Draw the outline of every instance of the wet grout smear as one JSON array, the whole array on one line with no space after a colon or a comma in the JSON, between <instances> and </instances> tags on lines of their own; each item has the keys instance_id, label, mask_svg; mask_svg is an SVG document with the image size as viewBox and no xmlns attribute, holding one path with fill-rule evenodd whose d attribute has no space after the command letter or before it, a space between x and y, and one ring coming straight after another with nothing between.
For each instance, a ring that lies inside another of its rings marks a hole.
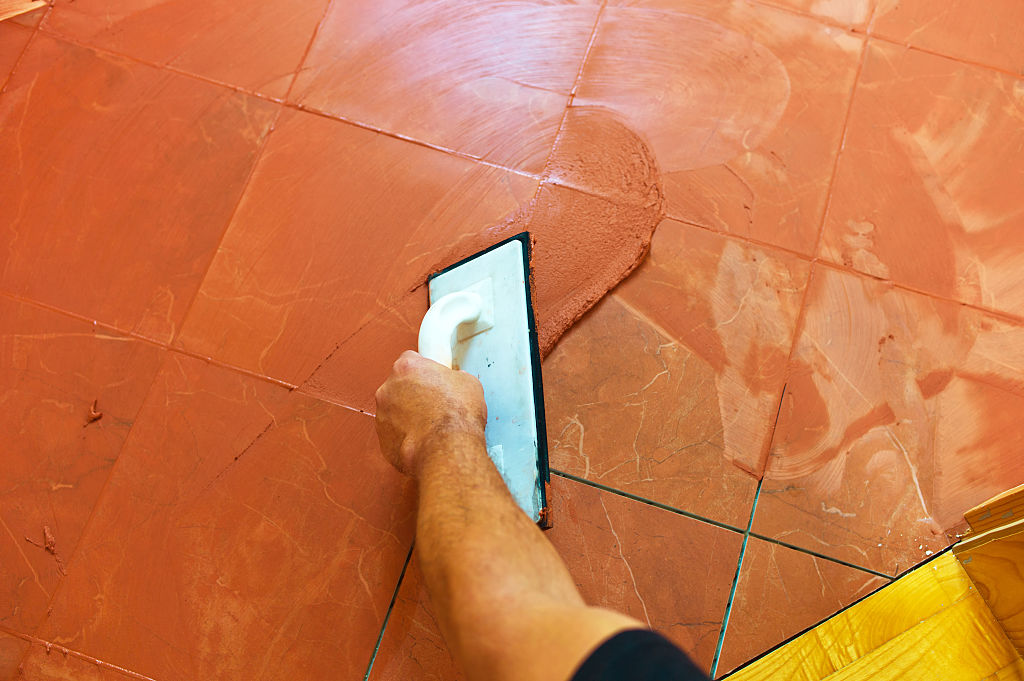
<instances>
[{"instance_id":1,"label":"wet grout smear","mask_svg":"<svg viewBox=\"0 0 1024 681\"><path fill-rule=\"evenodd\" d=\"M529 231L533 240L533 292L542 357L548 355L565 332L646 259L656 229L666 215L665 178L695 169L723 164L759 145L775 128L790 99L790 82L786 68L769 49L752 38L705 18L684 14L630 8L609 10L607 21L601 21L578 91L565 114L532 199L499 221L453 226L450 206L465 204L467 196L488 196L480 177L462 180L422 219L395 254L395 261L407 264L380 281L375 310L362 318L357 328L327 352L325 358L296 380L304 392L370 409L369 397L345 387L367 375L383 378L388 368L378 356L414 346L415 332L426 306L425 283L427 276L519 232ZM485 78L491 67L487 55L474 62L448 64L471 78ZM362 69L393 68L393 59L360 53L351 57ZM531 146L512 130L505 130L504 149L510 141ZM536 60L544 47L538 47L515 56ZM656 42L629 38L656 34ZM315 78L336 78L325 71ZM494 121L480 123L490 131ZM485 149L474 153L490 158Z\"/></svg>"},{"instance_id":2,"label":"wet grout smear","mask_svg":"<svg viewBox=\"0 0 1024 681\"><path fill-rule=\"evenodd\" d=\"M463 241L430 269L440 269L515 233L529 230L533 242L532 261L535 303L541 354L546 357L562 334L601 298L639 265L647 253L655 230L664 214L659 176L653 155L642 139L610 111L597 108L570 108L562 135L549 161L547 175L588 180L597 186L594 193L573 190L544 179L529 207L500 224Z\"/></svg>"}]
</instances>

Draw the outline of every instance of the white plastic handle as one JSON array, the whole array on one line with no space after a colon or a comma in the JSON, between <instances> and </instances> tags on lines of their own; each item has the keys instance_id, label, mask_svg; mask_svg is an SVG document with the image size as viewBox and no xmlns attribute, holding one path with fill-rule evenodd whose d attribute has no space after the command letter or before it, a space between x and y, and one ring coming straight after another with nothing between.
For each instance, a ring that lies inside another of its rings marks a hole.
<instances>
[{"instance_id":1,"label":"white plastic handle","mask_svg":"<svg viewBox=\"0 0 1024 681\"><path fill-rule=\"evenodd\" d=\"M418 350L421 355L451 368L453 360L453 347L457 340L456 336L458 328L461 324L475 322L480 316L483 306L480 295L467 291L458 291L444 296L430 306L421 323L418 339Z\"/></svg>"}]
</instances>

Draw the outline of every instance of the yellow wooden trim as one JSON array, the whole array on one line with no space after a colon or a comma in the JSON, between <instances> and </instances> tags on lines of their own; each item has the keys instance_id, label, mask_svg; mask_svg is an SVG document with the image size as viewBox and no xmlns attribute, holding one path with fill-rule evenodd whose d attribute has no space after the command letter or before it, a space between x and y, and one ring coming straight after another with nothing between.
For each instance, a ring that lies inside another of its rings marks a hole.
<instances>
[{"instance_id":1,"label":"yellow wooden trim","mask_svg":"<svg viewBox=\"0 0 1024 681\"><path fill-rule=\"evenodd\" d=\"M43 0L0 0L0 21L2 21L46 6L47 3Z\"/></svg>"},{"instance_id":2,"label":"yellow wooden trim","mask_svg":"<svg viewBox=\"0 0 1024 681\"><path fill-rule=\"evenodd\" d=\"M1024 519L1006 526L993 529L955 547L956 555L991 612L1019 653L1024 654Z\"/></svg>"},{"instance_id":3,"label":"yellow wooden trim","mask_svg":"<svg viewBox=\"0 0 1024 681\"><path fill-rule=\"evenodd\" d=\"M990 499L966 512L963 516L970 526L973 533L982 533L1006 523L1024 518L1024 485L1020 485Z\"/></svg>"},{"instance_id":4,"label":"yellow wooden trim","mask_svg":"<svg viewBox=\"0 0 1024 681\"><path fill-rule=\"evenodd\" d=\"M729 677L740 681L782 678L806 680L823 678L946 607L967 596L971 592L972 583L952 555L944 554L870 596L854 606L823 622L815 628Z\"/></svg>"},{"instance_id":5,"label":"yellow wooden trim","mask_svg":"<svg viewBox=\"0 0 1024 681\"><path fill-rule=\"evenodd\" d=\"M970 578L953 555L947 553L919 567L855 605L728 677L732 681L755 681L771 679L793 679L797 681L856 679L865 678L982 679L1011 664L1017 655L979 596ZM960 677L935 668L921 670L919 676L911 667L935 663L928 651L931 647L944 648L949 656L964 661ZM965 646L980 646L981 651L972 656L955 652ZM901 671L895 674L870 666L883 663Z\"/></svg>"},{"instance_id":6,"label":"yellow wooden trim","mask_svg":"<svg viewBox=\"0 0 1024 681\"><path fill-rule=\"evenodd\" d=\"M1024 661L1019 656L1015 661L985 679L985 681L1024 681Z\"/></svg>"},{"instance_id":7,"label":"yellow wooden trim","mask_svg":"<svg viewBox=\"0 0 1024 681\"><path fill-rule=\"evenodd\" d=\"M826 681L933 681L937 679L955 679L959 681L982 681L1015 661L1018 655L980 596L973 594L944 609L835 673L827 677Z\"/></svg>"}]
</instances>

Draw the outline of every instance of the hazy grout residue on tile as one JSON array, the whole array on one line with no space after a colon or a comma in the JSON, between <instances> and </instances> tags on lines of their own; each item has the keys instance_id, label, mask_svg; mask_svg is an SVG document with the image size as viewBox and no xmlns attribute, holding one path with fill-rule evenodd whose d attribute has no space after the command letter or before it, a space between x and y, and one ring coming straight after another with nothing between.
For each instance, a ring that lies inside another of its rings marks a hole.
<instances>
[{"instance_id":1,"label":"hazy grout residue on tile","mask_svg":"<svg viewBox=\"0 0 1024 681\"><path fill-rule=\"evenodd\" d=\"M53 641L147 679L234 677L456 678L409 550L413 538L414 486L383 463L375 444L373 394L401 350L414 347L428 273L518 230L534 234L536 301L544 350L556 543L587 599L650 621L719 675L838 609L953 542L961 511L1023 480L1024 301L1016 286L1022 260L1021 49L1018 0L991 0L982 11L965 0L678 0L290 2L269 0L241 9L228 0L140 1L113 8L98 0L62 1L0 23L0 167L11 170L0 189L0 428L8 444L0 497L0 675L111 680L124 674L28 641Z\"/></svg>"}]
</instances>

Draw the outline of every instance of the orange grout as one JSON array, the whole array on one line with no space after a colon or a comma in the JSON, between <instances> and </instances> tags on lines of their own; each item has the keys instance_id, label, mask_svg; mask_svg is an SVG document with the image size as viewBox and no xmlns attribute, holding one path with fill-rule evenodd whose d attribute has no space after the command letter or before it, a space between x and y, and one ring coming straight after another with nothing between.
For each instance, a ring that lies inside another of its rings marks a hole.
<instances>
[{"instance_id":1,"label":"orange grout","mask_svg":"<svg viewBox=\"0 0 1024 681\"><path fill-rule=\"evenodd\" d=\"M251 96L266 101L279 104L285 104L283 99L275 97L203 75L181 69L172 65L148 60L143 58L116 51L109 48L97 46L60 32L47 26L40 25L39 30L51 38L85 49L101 54L115 57L153 68L184 76L197 81L227 89L237 93Z\"/></svg>"},{"instance_id":2,"label":"orange grout","mask_svg":"<svg viewBox=\"0 0 1024 681\"><path fill-rule=\"evenodd\" d=\"M217 246L214 250L192 298L186 307L182 318L181 327L183 328L210 272L216 259L216 255L233 224L246 195L253 178L261 164L262 159L270 139L281 117L282 107L279 105L274 114L266 133L260 142L240 191L236 202L217 241ZM305 61L322 24L331 8L334 0L328 0L323 13L315 28L286 92L285 99L287 99L295 82L298 73ZM180 340L180 334L182 329L178 329L177 338L172 337L171 341ZM284 384L289 386L290 390L295 388L289 384Z\"/></svg>"},{"instance_id":3,"label":"orange grout","mask_svg":"<svg viewBox=\"0 0 1024 681\"><path fill-rule=\"evenodd\" d=\"M0 632L23 640L31 644L29 650L31 650L31 645L39 645L45 648L48 655L55 651L66 656L70 655L83 661L140 681L157 681L153 678L114 664L100 660L86 654L40 638L14 630L0 623ZM20 660L18 667L19 672L29 651L27 651Z\"/></svg>"},{"instance_id":4,"label":"orange grout","mask_svg":"<svg viewBox=\"0 0 1024 681\"><path fill-rule=\"evenodd\" d=\"M7 75L6 79L0 85L0 96L2 96L6 90L8 84L13 77L25 55L39 32L43 21L53 5L47 7L44 15L36 26L31 28L23 26L19 24L10 24L13 26L17 26L19 29L29 31L31 34L22 49Z\"/></svg>"},{"instance_id":5,"label":"orange grout","mask_svg":"<svg viewBox=\"0 0 1024 681\"><path fill-rule=\"evenodd\" d=\"M926 54L971 67L997 72L1011 77L1017 80L1024 79L1024 72L1017 72L1001 67L971 60L966 58L953 56L930 49L906 43L898 40L873 33L869 36L874 40L921 53Z\"/></svg>"},{"instance_id":6,"label":"orange grout","mask_svg":"<svg viewBox=\"0 0 1024 681\"><path fill-rule=\"evenodd\" d=\"M833 270L876 281L889 285L896 289L937 301L960 306L980 313L995 318L1018 325L1024 326L1024 316L1016 315L1012 313L967 302L915 288L909 285L899 283L892 280L867 273L823 259L815 259L815 263Z\"/></svg>"},{"instance_id":7,"label":"orange grout","mask_svg":"<svg viewBox=\"0 0 1024 681\"><path fill-rule=\"evenodd\" d=\"M395 132L339 114L323 111L314 107L289 101L188 71L166 64L162 64L90 44L50 29L38 29L54 39L94 52L127 60L159 70L162 70L203 83L223 88L292 110L318 116L436 151L462 159L491 167L532 179L539 179L538 175L524 170L513 168L464 152ZM286 96L290 96L294 80ZM301 70L301 64L295 75Z\"/></svg>"},{"instance_id":8,"label":"orange grout","mask_svg":"<svg viewBox=\"0 0 1024 681\"><path fill-rule=\"evenodd\" d=\"M808 263L816 262L812 255L783 246L738 233L718 230L708 226L678 217L666 215L664 219L671 220L678 223L703 230L730 240L737 241L741 243L780 252Z\"/></svg>"},{"instance_id":9,"label":"orange grout","mask_svg":"<svg viewBox=\"0 0 1024 681\"><path fill-rule=\"evenodd\" d=\"M569 95L569 99L567 107L571 106L582 81L583 75L599 30L600 23L607 5L607 0L602 0L593 26L571 89Z\"/></svg>"},{"instance_id":10,"label":"orange grout","mask_svg":"<svg viewBox=\"0 0 1024 681\"><path fill-rule=\"evenodd\" d=\"M950 55L935 50L914 45L877 33L874 27L877 17L878 3L873 3L866 21L857 25L845 24L829 17L822 15L818 15L792 7L787 7L775 4L767 0L745 0L748 5L758 6L775 10L792 15L815 21L829 27L839 29L851 34L870 38L883 42L971 66L999 72L1017 79L1024 78L1024 72L1018 72L999 66Z\"/></svg>"},{"instance_id":11,"label":"orange grout","mask_svg":"<svg viewBox=\"0 0 1024 681\"><path fill-rule=\"evenodd\" d=\"M285 93L284 102L288 102L290 98L299 74L301 72L321 30L335 4L335 0L328 0L321 16L317 23L294 72L293 72L291 81Z\"/></svg>"},{"instance_id":12,"label":"orange grout","mask_svg":"<svg viewBox=\"0 0 1024 681\"><path fill-rule=\"evenodd\" d=\"M338 114L323 111L306 105L294 103L283 103L284 107L356 127L371 132L432 150L464 160L480 164L531 179L540 179L539 175L524 170L513 168L470 154L447 147L415 138L404 134L387 130L383 128Z\"/></svg>"},{"instance_id":13,"label":"orange grout","mask_svg":"<svg viewBox=\"0 0 1024 681\"><path fill-rule=\"evenodd\" d=\"M839 146L837 150L827 188L825 201L819 223L813 253L816 258L820 257L820 251L827 219L831 208L837 175L841 158L845 147L858 86L867 57L870 44L870 38L865 38L862 43L861 52L851 88L849 101L843 121Z\"/></svg>"},{"instance_id":14,"label":"orange grout","mask_svg":"<svg viewBox=\"0 0 1024 681\"><path fill-rule=\"evenodd\" d=\"M541 182L538 186L531 202L531 209L539 195L543 184L549 176L549 167L563 136L565 125L594 43L596 39L597 32L606 7L606 0L603 0L598 10L572 86L566 100L566 104L556 132L552 147L544 164L540 178Z\"/></svg>"},{"instance_id":15,"label":"orange grout","mask_svg":"<svg viewBox=\"0 0 1024 681\"><path fill-rule=\"evenodd\" d=\"M123 330L115 326L29 298L6 291L0 290L0 297L5 297L19 303L25 304L93 325L97 329L102 329L107 332L157 347L165 351L199 360L227 371L272 384L292 392L296 392L311 399L375 418L375 414L351 405L303 390L301 386L263 374L179 347L133 332Z\"/></svg>"},{"instance_id":16,"label":"orange grout","mask_svg":"<svg viewBox=\"0 0 1024 681\"><path fill-rule=\"evenodd\" d=\"M785 367L784 378L778 399L778 407L774 418L770 425L769 433L761 455L764 463L760 472L760 481L764 479L775 438L792 366L793 357L800 340L804 328L809 302L809 294L814 283L815 272L819 259L818 255L826 222L830 207L840 159L846 141L855 95L868 49L868 39L864 39L850 92L850 99L843 122L840 140L828 185L825 204L821 215L806 284L801 297L801 301L794 327ZM748 530L753 527L756 504L752 510Z\"/></svg>"}]
</instances>

